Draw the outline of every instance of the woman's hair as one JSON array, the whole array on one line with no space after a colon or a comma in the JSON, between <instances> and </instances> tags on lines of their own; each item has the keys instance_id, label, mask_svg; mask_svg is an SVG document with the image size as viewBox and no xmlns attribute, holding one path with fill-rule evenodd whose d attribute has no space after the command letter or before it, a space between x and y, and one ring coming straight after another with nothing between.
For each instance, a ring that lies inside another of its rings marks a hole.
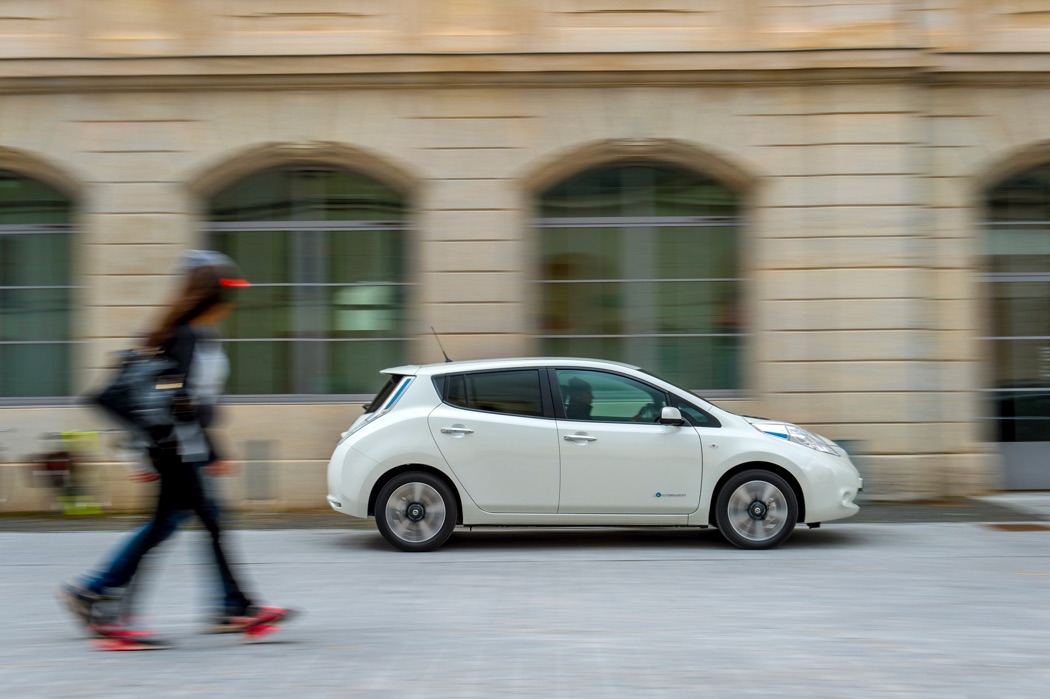
<instances>
[{"instance_id":1,"label":"woman's hair","mask_svg":"<svg viewBox=\"0 0 1050 699\"><path fill-rule=\"evenodd\" d=\"M178 325L190 322L215 306L229 301L229 292L223 284L219 268L209 265L202 265L187 271L182 289L163 315L160 322L147 337L148 347L159 347L170 338Z\"/></svg>"}]
</instances>

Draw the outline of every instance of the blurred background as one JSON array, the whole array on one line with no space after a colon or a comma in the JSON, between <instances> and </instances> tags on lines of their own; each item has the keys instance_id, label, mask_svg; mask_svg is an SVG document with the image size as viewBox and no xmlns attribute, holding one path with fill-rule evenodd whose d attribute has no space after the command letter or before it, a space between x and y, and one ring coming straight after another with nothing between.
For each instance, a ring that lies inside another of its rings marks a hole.
<instances>
[{"instance_id":1,"label":"blurred background","mask_svg":"<svg viewBox=\"0 0 1050 699\"><path fill-rule=\"evenodd\" d=\"M251 283L224 329L233 366L223 433L244 468L231 488L234 505L247 509L324 508L324 470L335 441L381 385L380 368L442 359L431 325L453 359L530 355L586 355L636 363L733 411L788 419L840 441L857 454L869 498L933 499L1005 489L1050 489L1050 85L1050 0L296 0L0 0L0 430L0 512L48 509L51 497L21 474L46 434L79 433L109 426L76 399L103 379L114 352L131 344L172 292L172 263L187 248L214 248L234 257ZM89 440L99 500L118 510L144 503L142 487L124 482L119 451L106 439Z\"/></svg>"}]
</instances>

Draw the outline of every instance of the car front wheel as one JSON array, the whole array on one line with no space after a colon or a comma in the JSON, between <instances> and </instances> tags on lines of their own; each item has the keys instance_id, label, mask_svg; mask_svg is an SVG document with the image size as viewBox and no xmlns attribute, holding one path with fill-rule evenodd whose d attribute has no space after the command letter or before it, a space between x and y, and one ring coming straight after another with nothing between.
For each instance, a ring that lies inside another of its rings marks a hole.
<instances>
[{"instance_id":1,"label":"car front wheel","mask_svg":"<svg viewBox=\"0 0 1050 699\"><path fill-rule=\"evenodd\" d=\"M798 506L795 492L785 479L767 470L755 469L742 472L729 479L720 490L716 503L715 519L718 529L728 542L742 549L768 549L779 545L790 536L797 522Z\"/></svg>"},{"instance_id":2,"label":"car front wheel","mask_svg":"<svg viewBox=\"0 0 1050 699\"><path fill-rule=\"evenodd\" d=\"M410 472L396 475L382 487L378 494L375 507L376 520L379 531L390 544L404 551L415 552L431 551L441 546L451 534L455 526L458 514L456 501L446 483L436 476L421 472Z\"/></svg>"}]
</instances>

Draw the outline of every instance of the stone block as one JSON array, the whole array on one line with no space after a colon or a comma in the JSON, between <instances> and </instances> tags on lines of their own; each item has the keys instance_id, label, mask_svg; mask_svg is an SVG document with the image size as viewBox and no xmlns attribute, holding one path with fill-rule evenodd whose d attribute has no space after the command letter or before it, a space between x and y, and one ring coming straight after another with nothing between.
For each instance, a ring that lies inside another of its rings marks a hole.
<instances>
[{"instance_id":1,"label":"stone block","mask_svg":"<svg viewBox=\"0 0 1050 699\"><path fill-rule=\"evenodd\" d=\"M105 214L86 214L82 217L85 242L96 244L162 244L181 245L188 248L198 232L196 228L197 223L192 217L182 214L134 214L109 213ZM92 268L89 273L96 272Z\"/></svg>"},{"instance_id":2,"label":"stone block","mask_svg":"<svg viewBox=\"0 0 1050 699\"><path fill-rule=\"evenodd\" d=\"M764 299L776 300L886 298L915 298L921 296L922 289L916 283L921 272L915 269L876 268L872 269L833 269L781 270L763 272L753 280L757 295Z\"/></svg>"},{"instance_id":3,"label":"stone block","mask_svg":"<svg viewBox=\"0 0 1050 699\"><path fill-rule=\"evenodd\" d=\"M414 147L473 148L495 148L522 147L533 142L534 118L527 115L509 117L487 118L468 117L458 118L425 118L411 119L405 126L409 133L409 144Z\"/></svg>"},{"instance_id":4,"label":"stone block","mask_svg":"<svg viewBox=\"0 0 1050 699\"><path fill-rule=\"evenodd\" d=\"M421 281L424 297L437 303L501 302L505 303L519 301L535 290L519 273L495 272L441 272L424 274Z\"/></svg>"},{"instance_id":5,"label":"stone block","mask_svg":"<svg viewBox=\"0 0 1050 699\"><path fill-rule=\"evenodd\" d=\"M425 231L425 240L434 242L457 241L477 241L481 245L485 241L520 241L528 237L530 222L523 211L517 210L505 210L489 211L485 210L449 211L432 210L421 213L420 227Z\"/></svg>"},{"instance_id":6,"label":"stone block","mask_svg":"<svg viewBox=\"0 0 1050 699\"><path fill-rule=\"evenodd\" d=\"M173 275L115 275L111 276L93 275L85 277L85 288L81 290L81 297L86 306L101 306L112 305L158 307L166 303L176 291L177 283L181 278Z\"/></svg>"},{"instance_id":7,"label":"stone block","mask_svg":"<svg viewBox=\"0 0 1050 699\"><path fill-rule=\"evenodd\" d=\"M180 245L147 243L147 244L104 245L86 244L81 247L84 269L99 275L121 275L150 276L169 271L173 268L184 248Z\"/></svg>"},{"instance_id":8,"label":"stone block","mask_svg":"<svg viewBox=\"0 0 1050 699\"><path fill-rule=\"evenodd\" d=\"M531 329L531 322L523 303L423 303L420 310L421 317L426 318L428 324L440 329L441 333L501 334L510 333L523 333Z\"/></svg>"},{"instance_id":9,"label":"stone block","mask_svg":"<svg viewBox=\"0 0 1050 699\"><path fill-rule=\"evenodd\" d=\"M193 212L193 204L188 190L178 185L170 183L100 183L92 186L85 201L85 208L88 213L105 214L187 214Z\"/></svg>"},{"instance_id":10,"label":"stone block","mask_svg":"<svg viewBox=\"0 0 1050 699\"><path fill-rule=\"evenodd\" d=\"M473 359L484 359L510 357L531 356L537 352L537 345L535 339L523 333L469 332L446 332L445 327L435 324L443 346L451 359L458 361ZM416 343L418 356L413 360L425 363L438 363L444 360L437 342L431 338L420 337L420 342Z\"/></svg>"},{"instance_id":11,"label":"stone block","mask_svg":"<svg viewBox=\"0 0 1050 699\"><path fill-rule=\"evenodd\" d=\"M761 346L761 360L798 362L811 361L828 361L833 362L852 361L928 360L938 358L936 352L942 341L933 333L923 330L896 330L796 331L771 333L759 342Z\"/></svg>"},{"instance_id":12,"label":"stone block","mask_svg":"<svg viewBox=\"0 0 1050 699\"><path fill-rule=\"evenodd\" d=\"M923 232L924 212L915 206L837 206L805 207L795 206L785 199L782 192L777 192L772 187L770 192L762 192L752 219L754 235L759 238L771 238L836 237L861 238L871 236L902 236L915 235Z\"/></svg>"},{"instance_id":13,"label":"stone block","mask_svg":"<svg viewBox=\"0 0 1050 699\"><path fill-rule=\"evenodd\" d=\"M76 159L84 170L91 172L93 177L100 181L111 183L154 183L179 182L182 171L193 162L193 153L186 152L92 152L80 154Z\"/></svg>"},{"instance_id":14,"label":"stone block","mask_svg":"<svg viewBox=\"0 0 1050 699\"><path fill-rule=\"evenodd\" d=\"M910 299L833 299L814 301L765 301L756 313L756 328L765 331L815 330L913 330L924 326L931 301Z\"/></svg>"},{"instance_id":15,"label":"stone block","mask_svg":"<svg viewBox=\"0 0 1050 699\"><path fill-rule=\"evenodd\" d=\"M415 149L412 156L414 164L424 170L428 178L448 180L459 178L492 179L507 179L515 177L517 171L529 162L530 153L528 149L516 146L508 147L465 148L461 147L445 147L437 144Z\"/></svg>"},{"instance_id":16,"label":"stone block","mask_svg":"<svg viewBox=\"0 0 1050 699\"><path fill-rule=\"evenodd\" d=\"M480 180L433 180L422 194L422 206L424 210L466 211L479 210L514 210L523 207L522 194L516 189L514 181L508 180L478 179Z\"/></svg>"},{"instance_id":17,"label":"stone block","mask_svg":"<svg viewBox=\"0 0 1050 699\"><path fill-rule=\"evenodd\" d=\"M921 151L913 146L896 146L861 144L850 145L806 145L763 148L761 159L768 173L772 176L799 177L839 175L844 176L870 175L891 176L906 178L920 172Z\"/></svg>"},{"instance_id":18,"label":"stone block","mask_svg":"<svg viewBox=\"0 0 1050 699\"><path fill-rule=\"evenodd\" d=\"M816 269L839 268L858 269L867 267L873 269L886 268L893 269L921 265L926 256L919 241L911 237L897 236L784 238L755 245L752 250L752 262L757 270L791 270L799 272Z\"/></svg>"},{"instance_id":19,"label":"stone block","mask_svg":"<svg viewBox=\"0 0 1050 699\"><path fill-rule=\"evenodd\" d=\"M461 241L424 242L421 246L421 252L418 264L421 269L428 272L498 272L517 273L520 265L521 244L517 242L497 241L486 241L478 243Z\"/></svg>"},{"instance_id":20,"label":"stone block","mask_svg":"<svg viewBox=\"0 0 1050 699\"><path fill-rule=\"evenodd\" d=\"M764 203L768 206L788 206L811 207L836 206L913 206L923 204L918 185L922 181L910 176L894 175L837 175L827 176L782 177L770 183L769 191L764 193Z\"/></svg>"},{"instance_id":21,"label":"stone block","mask_svg":"<svg viewBox=\"0 0 1050 699\"><path fill-rule=\"evenodd\" d=\"M813 392L827 393L836 392L859 392L925 390L938 388L946 384L938 380L940 374L944 372L944 367L935 362L917 360L887 361L856 361L834 362L809 361L799 362L778 362L772 382L767 387L769 391L794 393Z\"/></svg>"}]
</instances>

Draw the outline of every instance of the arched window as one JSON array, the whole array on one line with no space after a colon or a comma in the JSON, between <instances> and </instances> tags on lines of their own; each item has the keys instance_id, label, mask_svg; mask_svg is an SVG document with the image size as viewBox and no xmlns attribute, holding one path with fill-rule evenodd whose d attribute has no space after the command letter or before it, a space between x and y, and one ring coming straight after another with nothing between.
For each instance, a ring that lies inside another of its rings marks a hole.
<instances>
[{"instance_id":1,"label":"arched window","mask_svg":"<svg viewBox=\"0 0 1050 699\"><path fill-rule=\"evenodd\" d=\"M402 196L383 184L355 172L323 167L299 167L269 169L246 177L216 194L210 201L210 230L213 247L235 259L252 286L239 292L238 309L226 323L225 334L231 359L230 394L366 394L374 392L376 370L403 362L407 340L405 326L405 206Z\"/></svg>"},{"instance_id":2,"label":"arched window","mask_svg":"<svg viewBox=\"0 0 1050 699\"><path fill-rule=\"evenodd\" d=\"M0 171L0 397L65 397L71 394L71 310L73 289L70 264L71 204L67 197L47 184L12 172Z\"/></svg>"},{"instance_id":3,"label":"arched window","mask_svg":"<svg viewBox=\"0 0 1050 699\"><path fill-rule=\"evenodd\" d=\"M719 390L740 388L739 367L742 335L738 205L734 194L726 186L696 173L663 165L631 165L594 169L557 184L541 195L539 221L541 260L541 336L543 354L605 358L633 363L691 389Z\"/></svg>"},{"instance_id":4,"label":"arched window","mask_svg":"<svg viewBox=\"0 0 1050 699\"><path fill-rule=\"evenodd\" d=\"M998 438L1002 442L1050 442L1050 163L1004 181L990 192L988 203L988 242L989 262L986 280L990 283L993 371ZM1026 476L1016 460L1007 464L1009 487L1032 487L1028 476L1036 477L1042 488L1050 487L1050 465L1044 448L1037 456L1039 476L1034 471Z\"/></svg>"}]
</instances>

